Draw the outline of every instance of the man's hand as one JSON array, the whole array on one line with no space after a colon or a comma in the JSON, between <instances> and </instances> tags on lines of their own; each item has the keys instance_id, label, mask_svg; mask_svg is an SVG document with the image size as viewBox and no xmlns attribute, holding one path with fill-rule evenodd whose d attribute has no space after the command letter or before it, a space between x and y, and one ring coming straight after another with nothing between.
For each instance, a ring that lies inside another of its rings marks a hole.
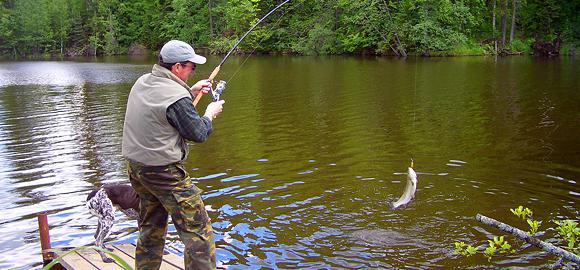
<instances>
[{"instance_id":1,"label":"man's hand","mask_svg":"<svg viewBox=\"0 0 580 270\"><path fill-rule=\"evenodd\" d=\"M191 91L194 97L201 93L200 92L200 90L203 94L207 94L210 91L211 83L209 80L201 80L199 81L191 87Z\"/></svg>"},{"instance_id":2,"label":"man's hand","mask_svg":"<svg viewBox=\"0 0 580 270\"><path fill-rule=\"evenodd\" d=\"M218 100L220 101L211 102L207 107L204 116L205 116L212 120L216 118L222 111L223 109L223 104L226 102L223 100Z\"/></svg>"}]
</instances>

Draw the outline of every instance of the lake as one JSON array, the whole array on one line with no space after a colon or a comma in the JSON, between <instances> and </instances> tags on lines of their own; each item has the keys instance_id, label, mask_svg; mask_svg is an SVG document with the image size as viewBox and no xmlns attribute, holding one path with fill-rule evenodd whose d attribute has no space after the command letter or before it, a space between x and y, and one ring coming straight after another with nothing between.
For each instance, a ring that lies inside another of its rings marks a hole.
<instances>
[{"instance_id":1,"label":"lake","mask_svg":"<svg viewBox=\"0 0 580 270\"><path fill-rule=\"evenodd\" d=\"M228 81L223 112L214 122L214 132L206 143L192 144L186 167L201 189L215 230L218 265L235 269L355 269L544 268L558 259L536 248L528 248L510 235L505 238L519 251L514 254L494 256L490 263L481 253L468 258L453 255L455 241L480 246L502 232L474 220L477 212L528 231L528 225L509 212L520 204L534 210L534 219L542 221L542 240L562 244L554 233L552 220L580 219L580 69L580 58L486 57L428 58L395 59L391 58L261 56L230 58L217 78ZM108 183L129 183L120 149L124 114L129 89L138 77L150 71L155 59L92 58L67 61L0 62L0 269L40 269L41 260L36 213L48 210L52 246L78 246L92 243L97 221L83 205L90 190ZM391 210L388 203L401 197L411 159L418 174L418 188L414 200L403 208ZM137 241L136 222L118 212L110 241L124 244ZM198 66L196 79L207 77L222 58L211 56L206 65ZM172 225L168 234L169 250L180 255L183 248ZM210 97L204 97L198 107L203 112Z\"/></svg>"}]
</instances>

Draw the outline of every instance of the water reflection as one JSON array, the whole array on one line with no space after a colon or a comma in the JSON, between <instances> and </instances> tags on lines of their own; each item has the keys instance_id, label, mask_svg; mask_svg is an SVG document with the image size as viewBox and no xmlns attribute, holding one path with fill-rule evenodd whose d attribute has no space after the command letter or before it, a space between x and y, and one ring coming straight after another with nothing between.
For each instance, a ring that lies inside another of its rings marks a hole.
<instances>
[{"instance_id":1,"label":"water reflection","mask_svg":"<svg viewBox=\"0 0 580 270\"><path fill-rule=\"evenodd\" d=\"M133 79L148 71L149 67L126 64L88 63L70 62L66 61L56 62L38 61L40 62L26 62L0 63L0 86L21 85L70 86L81 86L88 83L95 84L111 84L127 82L131 84Z\"/></svg>"},{"instance_id":2,"label":"water reflection","mask_svg":"<svg viewBox=\"0 0 580 270\"><path fill-rule=\"evenodd\" d=\"M228 85L226 111L215 123L215 132L206 144L193 144L187 166L203 194L216 233L218 265L238 269L286 268L309 269L344 268L397 268L544 267L555 259L532 248L490 263L482 257L462 261L452 254L453 241L482 242L496 233L472 220L477 212L515 223L508 209L522 204L534 209L538 219L578 218L578 176L580 172L577 115L580 96L575 89L578 79L573 70L578 60L536 62L530 58L457 58L392 60L386 59L283 57L253 57ZM91 243L97 221L84 209L84 199L91 189L106 183L127 181L119 148L127 93L136 78L150 69L151 63L16 62L0 64L0 215L0 269L38 269L40 258L35 213L48 210L53 246L77 246ZM415 199L403 209L391 211L388 202L397 199L405 183L404 171L413 157L420 178ZM111 239L121 242L135 242L136 223L119 213ZM170 225L168 239L170 250L180 255L183 247ZM198 68L205 75L220 59L209 57L209 64ZM234 68L224 67L222 76L229 79ZM238 66L243 59L232 58L228 65ZM550 232L545 237L556 242Z\"/></svg>"}]
</instances>

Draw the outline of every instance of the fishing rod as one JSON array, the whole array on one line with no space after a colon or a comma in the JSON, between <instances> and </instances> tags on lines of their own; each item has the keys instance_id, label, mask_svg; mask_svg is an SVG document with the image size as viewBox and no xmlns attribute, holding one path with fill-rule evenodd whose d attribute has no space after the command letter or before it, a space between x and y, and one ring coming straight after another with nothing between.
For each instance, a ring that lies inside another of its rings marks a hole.
<instances>
[{"instance_id":1,"label":"fishing rod","mask_svg":"<svg viewBox=\"0 0 580 270\"><path fill-rule=\"evenodd\" d=\"M226 55L219 64L212 72L208 79L213 85L213 80L217 75L220 71L221 67L233 52L238 46L246 37L250 33L266 18L277 10L291 0L286 0L274 8L270 11L257 22L243 35ZM222 80L218 82L215 90L211 87L211 93L214 100L215 101L219 100L220 95L222 94L225 88L226 82ZM193 102L194 108L200 100L204 92L200 92L200 94L198 94Z\"/></svg>"}]
</instances>

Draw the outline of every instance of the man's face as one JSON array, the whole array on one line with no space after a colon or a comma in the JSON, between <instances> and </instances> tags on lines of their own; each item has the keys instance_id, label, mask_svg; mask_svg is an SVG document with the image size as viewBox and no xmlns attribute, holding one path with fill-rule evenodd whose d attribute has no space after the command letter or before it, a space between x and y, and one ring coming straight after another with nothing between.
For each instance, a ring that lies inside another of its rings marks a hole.
<instances>
[{"instance_id":1,"label":"man's face","mask_svg":"<svg viewBox=\"0 0 580 270\"><path fill-rule=\"evenodd\" d=\"M196 64L191 62L188 62L184 63L179 63L175 64L172 68L172 72L179 78L183 81L186 82L189 76L189 75L193 73L196 67Z\"/></svg>"}]
</instances>

